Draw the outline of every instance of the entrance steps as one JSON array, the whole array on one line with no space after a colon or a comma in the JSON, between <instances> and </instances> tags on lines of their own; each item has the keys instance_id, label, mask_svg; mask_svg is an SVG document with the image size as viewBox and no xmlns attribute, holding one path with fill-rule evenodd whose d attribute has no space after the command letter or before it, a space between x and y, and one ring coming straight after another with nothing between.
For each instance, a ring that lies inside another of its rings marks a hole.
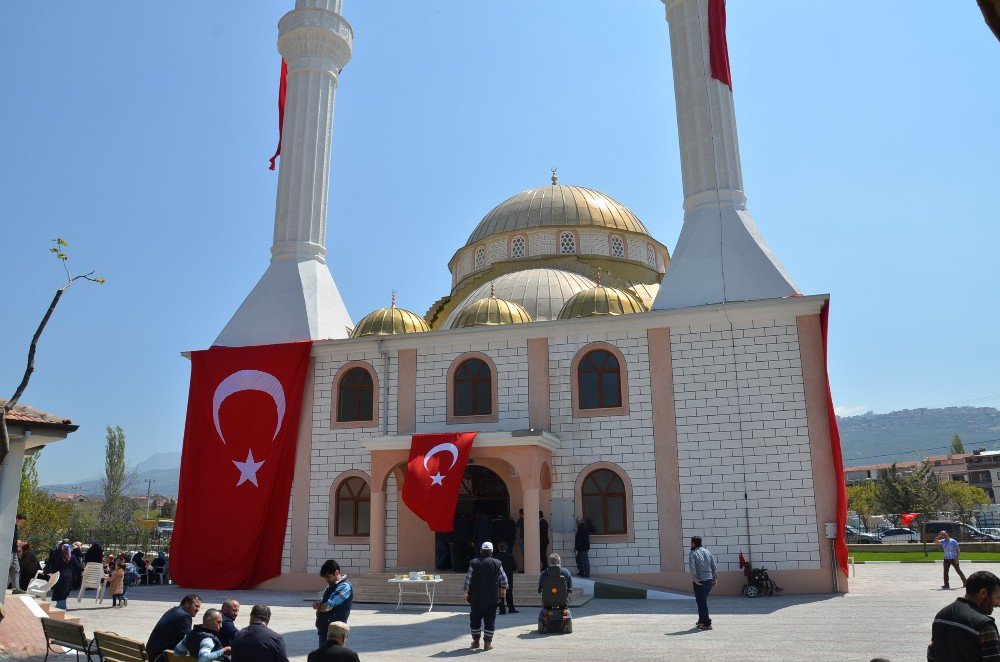
<instances>
[{"instance_id":1,"label":"entrance steps","mask_svg":"<svg viewBox=\"0 0 1000 662\"><path fill-rule=\"evenodd\" d=\"M361 603L396 604L398 597L398 584L388 582L398 574L408 574L408 571L401 570L397 572L369 573L352 575L347 578L354 590L354 602ZM435 605L466 606L462 585L465 577L464 573L440 572L443 581L436 585ZM541 595L537 593L537 576L516 573L513 581L514 589L514 603L517 608L541 608ZM426 597L415 592L423 589L421 585L405 586L403 605L413 605L426 604ZM578 607L588 602L593 597L590 593L578 587L574 589L569 606Z\"/></svg>"}]
</instances>

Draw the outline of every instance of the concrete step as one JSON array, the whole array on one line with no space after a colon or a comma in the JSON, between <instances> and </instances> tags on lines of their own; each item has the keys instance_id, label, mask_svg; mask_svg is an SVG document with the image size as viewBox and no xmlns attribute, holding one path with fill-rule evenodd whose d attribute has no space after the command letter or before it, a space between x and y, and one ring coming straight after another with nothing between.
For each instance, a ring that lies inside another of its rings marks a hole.
<instances>
[{"instance_id":1,"label":"concrete step","mask_svg":"<svg viewBox=\"0 0 1000 662\"><path fill-rule=\"evenodd\" d=\"M56 620L60 620L72 624L79 624L81 620L77 617L69 615L66 611L56 608L53 604L45 601L40 601L36 603L48 617Z\"/></svg>"}]
</instances>

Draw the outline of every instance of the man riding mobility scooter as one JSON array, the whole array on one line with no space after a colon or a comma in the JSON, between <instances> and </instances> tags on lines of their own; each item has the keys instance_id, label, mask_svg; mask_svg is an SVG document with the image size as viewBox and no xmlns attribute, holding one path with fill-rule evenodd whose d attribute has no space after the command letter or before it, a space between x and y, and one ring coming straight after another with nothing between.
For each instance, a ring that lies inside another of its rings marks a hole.
<instances>
[{"instance_id":1,"label":"man riding mobility scooter","mask_svg":"<svg viewBox=\"0 0 1000 662\"><path fill-rule=\"evenodd\" d=\"M572 615L568 607L569 597L572 591L571 586L571 579L567 582L568 573L559 564L558 555L552 554L550 558L550 566L542 572L540 580L540 592L542 596L542 606L538 618L538 632L573 633Z\"/></svg>"}]
</instances>

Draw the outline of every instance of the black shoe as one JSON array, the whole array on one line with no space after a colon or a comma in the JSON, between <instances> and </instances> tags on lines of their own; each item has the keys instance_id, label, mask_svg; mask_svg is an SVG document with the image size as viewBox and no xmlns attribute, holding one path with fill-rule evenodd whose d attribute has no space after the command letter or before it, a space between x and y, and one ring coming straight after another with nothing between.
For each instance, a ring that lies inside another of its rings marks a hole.
<instances>
[{"instance_id":1,"label":"black shoe","mask_svg":"<svg viewBox=\"0 0 1000 662\"><path fill-rule=\"evenodd\" d=\"M506 615L507 613L506 609L498 612L499 615Z\"/></svg>"},{"instance_id":2,"label":"black shoe","mask_svg":"<svg viewBox=\"0 0 1000 662\"><path fill-rule=\"evenodd\" d=\"M508 611L513 614L514 613L519 613L519 611L513 608L510 608Z\"/></svg>"}]
</instances>

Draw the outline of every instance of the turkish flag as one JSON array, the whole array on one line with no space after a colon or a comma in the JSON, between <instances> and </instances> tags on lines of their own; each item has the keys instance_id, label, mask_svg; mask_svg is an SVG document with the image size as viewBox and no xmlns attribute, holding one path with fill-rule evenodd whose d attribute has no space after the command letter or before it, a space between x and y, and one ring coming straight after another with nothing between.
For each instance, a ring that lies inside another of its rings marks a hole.
<instances>
[{"instance_id":1,"label":"turkish flag","mask_svg":"<svg viewBox=\"0 0 1000 662\"><path fill-rule=\"evenodd\" d=\"M726 33L726 0L708 0L708 12L709 52L711 72L711 77L726 85L732 90L732 85Z\"/></svg>"},{"instance_id":2,"label":"turkish flag","mask_svg":"<svg viewBox=\"0 0 1000 662\"><path fill-rule=\"evenodd\" d=\"M427 523L431 530L437 532L451 532L454 527L454 517L458 495L468 458L476 432L445 434L419 434L412 437L410 453L403 483L402 498L411 511Z\"/></svg>"},{"instance_id":3,"label":"turkish flag","mask_svg":"<svg viewBox=\"0 0 1000 662\"><path fill-rule=\"evenodd\" d=\"M900 520L903 526L909 527L913 520L921 514L919 513L908 513L901 515Z\"/></svg>"},{"instance_id":4,"label":"turkish flag","mask_svg":"<svg viewBox=\"0 0 1000 662\"><path fill-rule=\"evenodd\" d=\"M246 589L280 574L303 392L312 343L301 343L233 348L217 347L191 354L192 370L180 473L178 502L171 545L171 575L178 584L209 589Z\"/></svg>"},{"instance_id":5,"label":"turkish flag","mask_svg":"<svg viewBox=\"0 0 1000 662\"><path fill-rule=\"evenodd\" d=\"M751 566L749 562L745 558L741 550L740 549L739 556L739 568L743 570L744 576L748 577L750 576Z\"/></svg>"},{"instance_id":6,"label":"turkish flag","mask_svg":"<svg viewBox=\"0 0 1000 662\"><path fill-rule=\"evenodd\" d=\"M282 59L279 82L278 103L279 138L276 150L274 154L269 161L269 170L275 170L275 164L276 160L281 153L281 144L283 132L283 122L287 89L287 74L288 70L286 61Z\"/></svg>"}]
</instances>

